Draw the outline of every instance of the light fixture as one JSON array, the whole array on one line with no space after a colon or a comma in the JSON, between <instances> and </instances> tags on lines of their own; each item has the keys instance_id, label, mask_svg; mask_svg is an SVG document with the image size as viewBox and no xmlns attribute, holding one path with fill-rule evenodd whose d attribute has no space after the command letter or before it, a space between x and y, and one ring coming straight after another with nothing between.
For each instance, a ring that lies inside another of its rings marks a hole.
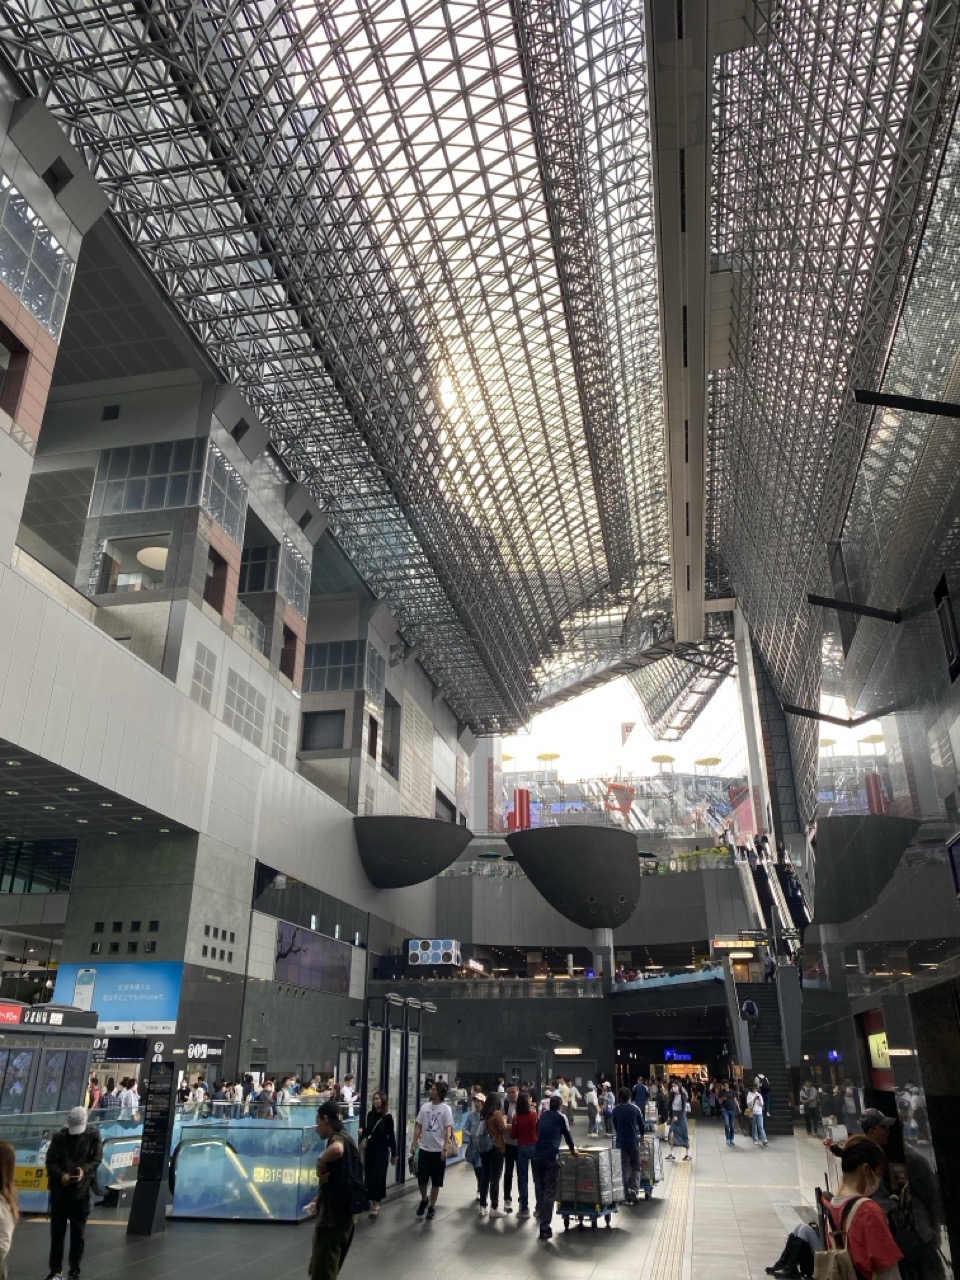
<instances>
[{"instance_id":1,"label":"light fixture","mask_svg":"<svg viewBox=\"0 0 960 1280\"><path fill-rule=\"evenodd\" d=\"M6 790L5 793L8 796L15 797L20 795L19 790Z\"/></svg>"},{"instance_id":2,"label":"light fixture","mask_svg":"<svg viewBox=\"0 0 960 1280\"><path fill-rule=\"evenodd\" d=\"M78 793L80 789L75 786L68 786L64 789L69 793Z\"/></svg>"},{"instance_id":3,"label":"light fixture","mask_svg":"<svg viewBox=\"0 0 960 1280\"><path fill-rule=\"evenodd\" d=\"M116 830L110 830L106 832L106 834L111 836L115 836L118 834Z\"/></svg>"},{"instance_id":4,"label":"light fixture","mask_svg":"<svg viewBox=\"0 0 960 1280\"><path fill-rule=\"evenodd\" d=\"M46 811L55 811L56 807L53 805L45 805L41 807Z\"/></svg>"},{"instance_id":5,"label":"light fixture","mask_svg":"<svg viewBox=\"0 0 960 1280\"><path fill-rule=\"evenodd\" d=\"M88 824L88 820L84 818L79 818L75 820L79 824L84 824L82 825Z\"/></svg>"},{"instance_id":6,"label":"light fixture","mask_svg":"<svg viewBox=\"0 0 960 1280\"><path fill-rule=\"evenodd\" d=\"M152 546L143 548L136 553L136 560L146 568L158 572L163 572L166 568L168 556L168 548L164 546Z\"/></svg>"},{"instance_id":7,"label":"light fixture","mask_svg":"<svg viewBox=\"0 0 960 1280\"><path fill-rule=\"evenodd\" d=\"M139 822L143 820L142 817L138 816L131 816L130 820L135 822Z\"/></svg>"},{"instance_id":8,"label":"light fixture","mask_svg":"<svg viewBox=\"0 0 960 1280\"><path fill-rule=\"evenodd\" d=\"M5 764L10 767L20 767L21 763L19 760L6 760Z\"/></svg>"},{"instance_id":9,"label":"light fixture","mask_svg":"<svg viewBox=\"0 0 960 1280\"><path fill-rule=\"evenodd\" d=\"M113 807L111 802L100 802L99 807L106 808L111 808Z\"/></svg>"},{"instance_id":10,"label":"light fixture","mask_svg":"<svg viewBox=\"0 0 960 1280\"><path fill-rule=\"evenodd\" d=\"M754 952L750 951L732 951L728 953L728 957L732 960L748 960L754 958Z\"/></svg>"},{"instance_id":11,"label":"light fixture","mask_svg":"<svg viewBox=\"0 0 960 1280\"><path fill-rule=\"evenodd\" d=\"M169 833L171 829L164 827L158 829L160 833Z\"/></svg>"}]
</instances>

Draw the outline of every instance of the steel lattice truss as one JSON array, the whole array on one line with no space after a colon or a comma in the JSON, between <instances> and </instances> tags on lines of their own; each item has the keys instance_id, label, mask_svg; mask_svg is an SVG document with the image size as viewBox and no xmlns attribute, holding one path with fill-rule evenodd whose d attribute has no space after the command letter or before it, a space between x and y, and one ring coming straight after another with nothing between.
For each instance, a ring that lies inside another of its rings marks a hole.
<instances>
[{"instance_id":1,"label":"steel lattice truss","mask_svg":"<svg viewBox=\"0 0 960 1280\"><path fill-rule=\"evenodd\" d=\"M953 0L873 0L860 4L790 0L776 7L758 45L719 60L714 107L714 251L734 264L734 365L712 379L709 538L729 574L781 697L812 708L819 707L820 620L805 603L805 591L827 587L825 540L838 536L866 432L869 415L853 405L853 388L878 386L930 195L955 95L957 7ZM815 780L816 732L813 721L790 725L798 787L808 814ZM754 29L765 27L758 9Z\"/></svg>"},{"instance_id":2,"label":"steel lattice truss","mask_svg":"<svg viewBox=\"0 0 960 1280\"><path fill-rule=\"evenodd\" d=\"M718 637L700 646L679 645L673 654L630 675L629 679L639 697L645 721L654 737L665 741L676 741L682 738L700 715L726 678L732 674L736 664L735 650L732 638Z\"/></svg>"},{"instance_id":3,"label":"steel lattice truss","mask_svg":"<svg viewBox=\"0 0 960 1280\"><path fill-rule=\"evenodd\" d=\"M373 589L393 606L404 632L461 717L481 732L516 728L529 714L540 664L563 649L577 616L610 599L670 609L656 278L641 9L622 0L470 0L332 0L111 3L91 0L10 0L0 6L0 39L16 74L56 112L109 195L114 214L220 370L257 405L287 460L325 503L334 532Z\"/></svg>"}]
</instances>

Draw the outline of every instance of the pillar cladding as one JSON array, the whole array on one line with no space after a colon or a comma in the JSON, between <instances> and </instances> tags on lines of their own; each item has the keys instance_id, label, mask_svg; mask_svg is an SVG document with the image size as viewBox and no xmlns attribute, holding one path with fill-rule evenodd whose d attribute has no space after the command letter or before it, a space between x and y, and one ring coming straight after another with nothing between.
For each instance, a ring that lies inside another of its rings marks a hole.
<instances>
[{"instance_id":1,"label":"pillar cladding","mask_svg":"<svg viewBox=\"0 0 960 1280\"><path fill-rule=\"evenodd\" d=\"M613 978L614 968L613 962L614 956L614 948L613 931L609 928L596 928L591 931L591 949L594 968L598 976L602 976L609 980Z\"/></svg>"}]
</instances>

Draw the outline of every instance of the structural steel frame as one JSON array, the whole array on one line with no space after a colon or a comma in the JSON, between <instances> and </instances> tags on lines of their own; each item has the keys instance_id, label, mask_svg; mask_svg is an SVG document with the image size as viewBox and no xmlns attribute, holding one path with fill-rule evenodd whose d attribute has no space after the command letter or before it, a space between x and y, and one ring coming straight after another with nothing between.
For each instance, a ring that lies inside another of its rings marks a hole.
<instances>
[{"instance_id":1,"label":"structural steel frame","mask_svg":"<svg viewBox=\"0 0 960 1280\"><path fill-rule=\"evenodd\" d=\"M728 636L711 634L682 654L671 642L672 588L644 7L635 0L85 0L0 0L0 50L23 86L49 104L109 195L113 215L219 370L257 406L286 461L322 501L336 537L400 626L460 718L479 733L514 730L535 709L644 663L635 680L653 723L681 733L727 668ZM802 706L818 705L821 633L804 595L829 588L824 543L839 536L872 412L854 402L853 387L878 388L940 164L956 94L957 0L786 0L747 5L744 21L754 43L714 62L711 254L734 271L732 368L711 374L706 535L707 578L740 599L778 695ZM790 727L800 794L811 795L816 736L808 723Z\"/></svg>"}]
</instances>

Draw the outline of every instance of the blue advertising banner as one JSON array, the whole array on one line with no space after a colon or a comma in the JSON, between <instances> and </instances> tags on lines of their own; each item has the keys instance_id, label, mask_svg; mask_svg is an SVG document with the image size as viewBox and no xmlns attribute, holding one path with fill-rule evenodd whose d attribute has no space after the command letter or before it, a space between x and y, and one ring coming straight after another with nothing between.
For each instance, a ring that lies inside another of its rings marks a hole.
<instances>
[{"instance_id":1,"label":"blue advertising banner","mask_svg":"<svg viewBox=\"0 0 960 1280\"><path fill-rule=\"evenodd\" d=\"M178 1012L184 965L178 962L144 962L140 963L102 963L95 966L60 964L57 973L54 1002L95 1011L98 1016L98 1027L113 1034L146 1035L175 1032Z\"/></svg>"}]
</instances>

